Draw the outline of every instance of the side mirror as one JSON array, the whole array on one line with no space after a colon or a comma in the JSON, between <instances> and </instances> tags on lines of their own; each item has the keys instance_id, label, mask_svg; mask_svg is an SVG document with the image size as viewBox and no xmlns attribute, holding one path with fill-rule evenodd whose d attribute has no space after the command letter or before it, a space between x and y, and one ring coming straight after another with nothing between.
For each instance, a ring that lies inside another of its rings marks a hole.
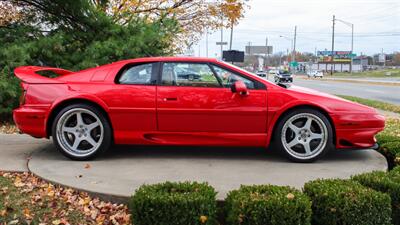
<instances>
[{"instance_id":1,"label":"side mirror","mask_svg":"<svg viewBox=\"0 0 400 225\"><path fill-rule=\"evenodd\" d=\"M244 82L242 81L238 81L234 82L231 86L231 90L233 93L237 93L243 96L247 96L248 95L248 91L246 86Z\"/></svg>"}]
</instances>

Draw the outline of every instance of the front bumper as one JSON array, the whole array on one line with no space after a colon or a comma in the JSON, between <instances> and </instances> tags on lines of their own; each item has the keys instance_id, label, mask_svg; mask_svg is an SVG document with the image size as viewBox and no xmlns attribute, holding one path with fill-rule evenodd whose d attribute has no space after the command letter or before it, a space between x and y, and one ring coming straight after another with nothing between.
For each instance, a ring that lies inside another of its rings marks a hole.
<instances>
[{"instance_id":1,"label":"front bumper","mask_svg":"<svg viewBox=\"0 0 400 225\"><path fill-rule=\"evenodd\" d=\"M13 118L15 123L20 131L20 132L28 134L34 137L47 137L46 130L46 123L47 107L36 107L22 106L12 111L14 112L13 113Z\"/></svg>"},{"instance_id":2,"label":"front bumper","mask_svg":"<svg viewBox=\"0 0 400 225\"><path fill-rule=\"evenodd\" d=\"M278 79L280 80L278 81L283 82L292 82L293 80L293 78L291 77L283 77Z\"/></svg>"},{"instance_id":3,"label":"front bumper","mask_svg":"<svg viewBox=\"0 0 400 225\"><path fill-rule=\"evenodd\" d=\"M384 129L385 123L385 118L381 115L374 113L357 113L355 114L345 114L337 116L333 116L333 120L335 121L336 129L336 148L378 148L376 141L375 135Z\"/></svg>"}]
</instances>

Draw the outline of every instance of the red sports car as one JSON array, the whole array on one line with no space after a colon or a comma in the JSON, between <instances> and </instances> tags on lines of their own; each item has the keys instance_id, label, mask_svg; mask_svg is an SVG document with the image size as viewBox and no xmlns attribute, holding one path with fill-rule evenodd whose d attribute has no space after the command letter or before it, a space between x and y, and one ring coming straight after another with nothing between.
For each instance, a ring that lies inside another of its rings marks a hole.
<instances>
[{"instance_id":1,"label":"red sports car","mask_svg":"<svg viewBox=\"0 0 400 225\"><path fill-rule=\"evenodd\" d=\"M107 150L111 144L223 146L250 146L267 147L272 145L290 159L297 162L310 162L319 158L331 149L360 148L376 147L375 135L384 128L384 117L380 115L372 108L313 90L294 86L279 86L237 67L214 59L181 57L155 57L121 61L77 72L73 72L57 68L26 66L15 69L15 75L20 79L23 90L20 107L14 110L13 117L20 131L35 137L47 138L51 136L57 149L67 157L77 160L86 160L94 157ZM44 71L50 71L59 75L56 79L38 75Z\"/></svg>"}]
</instances>

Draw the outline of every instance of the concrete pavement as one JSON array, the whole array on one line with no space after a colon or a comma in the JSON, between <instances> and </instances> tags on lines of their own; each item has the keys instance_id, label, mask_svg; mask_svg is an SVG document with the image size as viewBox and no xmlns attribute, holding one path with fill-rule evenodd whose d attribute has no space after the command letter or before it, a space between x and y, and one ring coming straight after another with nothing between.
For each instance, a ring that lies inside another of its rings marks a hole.
<instances>
[{"instance_id":1,"label":"concrete pavement","mask_svg":"<svg viewBox=\"0 0 400 225\"><path fill-rule=\"evenodd\" d=\"M305 182L319 178L347 178L352 175L375 170L387 170L387 161L382 155L373 150L343 151L336 151L329 154L322 160L309 164L301 164L289 162L277 154L256 148L176 147L113 146L106 154L95 160L86 162L72 161L58 153L50 140L42 139L35 139L26 135L12 134L0 134L0 170L15 171L30 171L40 177L49 181L88 192L105 200L111 200L115 202L126 202L128 198L140 185L169 181L207 181L218 190L218 199L223 199L230 190L238 188L242 184L266 184L287 185L301 188Z\"/></svg>"},{"instance_id":2,"label":"concrete pavement","mask_svg":"<svg viewBox=\"0 0 400 225\"><path fill-rule=\"evenodd\" d=\"M0 170L5 171L23 172L28 171L27 165L27 161L31 154L33 152L40 149L45 145L50 143L50 141L46 139L36 139L31 137L27 135L9 134L0 134Z\"/></svg>"},{"instance_id":3,"label":"concrete pavement","mask_svg":"<svg viewBox=\"0 0 400 225\"><path fill-rule=\"evenodd\" d=\"M140 185L169 181L208 181L218 192L217 199L223 199L230 190L239 188L241 184L266 184L287 185L301 188L305 182L319 178L348 178L352 175L375 170L387 170L387 161L383 156L374 150L370 150L333 152L324 159L314 163L308 164L292 163L277 155L258 148L211 148L189 147L150 147L134 146L114 147L105 155L93 161L85 162L72 161L64 157L56 151L52 145L44 145L42 150L34 152L28 166L30 171L43 178L50 181L89 192L107 199L121 202L125 202Z\"/></svg>"}]
</instances>

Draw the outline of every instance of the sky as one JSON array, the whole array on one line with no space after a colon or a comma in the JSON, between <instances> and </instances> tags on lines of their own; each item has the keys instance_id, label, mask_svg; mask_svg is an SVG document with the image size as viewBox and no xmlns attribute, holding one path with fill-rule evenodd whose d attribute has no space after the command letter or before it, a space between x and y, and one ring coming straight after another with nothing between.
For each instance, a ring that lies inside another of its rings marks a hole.
<instances>
[{"instance_id":1,"label":"sky","mask_svg":"<svg viewBox=\"0 0 400 225\"><path fill-rule=\"evenodd\" d=\"M332 20L333 14L338 19L354 24L354 52L358 55L363 54L370 55L381 52L392 53L400 50L400 0L248 0L249 7L246 11L244 17L238 25L234 27L232 49L243 51L250 41L252 45L265 45L267 37L269 45L273 45L274 53L285 52L291 48L291 41L279 36L294 37L294 27L297 26L297 32L296 51L313 53L317 50L331 50ZM351 27L339 21L336 21L335 32L335 50L347 51L351 50ZM208 35L208 57L220 57L220 46L215 45L221 38L221 32L217 31ZM193 47L196 56L206 57L206 37L205 33L199 43ZM224 28L223 40L229 43L230 30ZM223 49L229 49L228 44Z\"/></svg>"}]
</instances>

